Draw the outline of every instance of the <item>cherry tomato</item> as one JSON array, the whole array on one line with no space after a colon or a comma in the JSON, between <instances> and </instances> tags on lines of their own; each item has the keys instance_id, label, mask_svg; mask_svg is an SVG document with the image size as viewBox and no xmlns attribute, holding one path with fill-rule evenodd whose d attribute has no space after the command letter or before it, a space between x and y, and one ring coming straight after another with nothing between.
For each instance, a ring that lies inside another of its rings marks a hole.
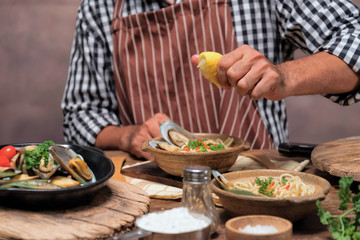
<instances>
[{"instance_id":1,"label":"cherry tomato","mask_svg":"<svg viewBox=\"0 0 360 240\"><path fill-rule=\"evenodd\" d=\"M0 155L6 156L7 158L11 160L13 156L14 157L16 155L16 151L15 147L14 147L10 145L3 147L0 151Z\"/></svg>"},{"instance_id":2,"label":"cherry tomato","mask_svg":"<svg viewBox=\"0 0 360 240\"><path fill-rule=\"evenodd\" d=\"M0 167L10 167L10 161L6 156L2 155L0 155Z\"/></svg>"}]
</instances>

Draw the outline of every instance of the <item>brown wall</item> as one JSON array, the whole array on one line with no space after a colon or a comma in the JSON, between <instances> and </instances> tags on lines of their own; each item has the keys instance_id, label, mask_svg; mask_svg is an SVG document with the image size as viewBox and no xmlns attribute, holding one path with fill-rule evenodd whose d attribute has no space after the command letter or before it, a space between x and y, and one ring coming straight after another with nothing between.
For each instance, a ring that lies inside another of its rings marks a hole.
<instances>
[{"instance_id":1,"label":"brown wall","mask_svg":"<svg viewBox=\"0 0 360 240\"><path fill-rule=\"evenodd\" d=\"M66 79L71 46L74 30L77 8L82 0L0 0L0 140L0 144L23 142L37 142L51 139L57 142L64 142L62 132L62 114L60 108L60 103ZM360 104L347 107L341 107L319 96L306 96L287 98L288 108L290 140L295 141L311 142L317 143L342 137L360 135L360 125L358 121L360 117ZM360 0L356 0L357 5Z\"/></svg>"},{"instance_id":2,"label":"brown wall","mask_svg":"<svg viewBox=\"0 0 360 240\"><path fill-rule=\"evenodd\" d=\"M20 142L33 142L47 140L53 140L57 142L64 142L62 132L62 116L60 104L66 79L72 40L74 33L77 8L81 1L77 0L0 0L0 94L0 144Z\"/></svg>"}]
</instances>

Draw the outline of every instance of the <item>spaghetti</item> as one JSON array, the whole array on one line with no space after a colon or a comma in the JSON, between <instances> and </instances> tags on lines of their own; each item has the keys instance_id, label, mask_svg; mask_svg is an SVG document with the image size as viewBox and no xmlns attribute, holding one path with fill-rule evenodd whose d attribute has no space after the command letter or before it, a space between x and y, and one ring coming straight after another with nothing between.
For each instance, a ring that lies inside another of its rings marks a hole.
<instances>
[{"instance_id":1,"label":"spaghetti","mask_svg":"<svg viewBox=\"0 0 360 240\"><path fill-rule=\"evenodd\" d=\"M234 184L238 189L248 191L253 193L257 195L272 197L294 197L310 195L315 193L315 186L309 184L305 184L300 177L285 173L277 177L267 177L263 176L259 177L256 177L254 181L236 182Z\"/></svg>"}]
</instances>

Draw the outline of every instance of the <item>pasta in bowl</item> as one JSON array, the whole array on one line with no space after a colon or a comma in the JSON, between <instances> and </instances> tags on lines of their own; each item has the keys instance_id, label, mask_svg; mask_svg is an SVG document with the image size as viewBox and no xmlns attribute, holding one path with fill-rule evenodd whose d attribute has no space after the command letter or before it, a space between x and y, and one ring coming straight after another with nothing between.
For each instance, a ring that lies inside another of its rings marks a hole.
<instances>
[{"instance_id":1,"label":"pasta in bowl","mask_svg":"<svg viewBox=\"0 0 360 240\"><path fill-rule=\"evenodd\" d=\"M224 177L233 184L236 188L250 192L256 195L243 195L230 192L223 190L214 178L211 184L214 192L219 198L223 207L233 216L250 215L270 215L282 217L292 221L296 221L302 219L316 211L315 200L323 200L330 189L330 183L326 180L320 177L307 173L282 170L248 170L233 172L223 174Z\"/></svg>"}]
</instances>

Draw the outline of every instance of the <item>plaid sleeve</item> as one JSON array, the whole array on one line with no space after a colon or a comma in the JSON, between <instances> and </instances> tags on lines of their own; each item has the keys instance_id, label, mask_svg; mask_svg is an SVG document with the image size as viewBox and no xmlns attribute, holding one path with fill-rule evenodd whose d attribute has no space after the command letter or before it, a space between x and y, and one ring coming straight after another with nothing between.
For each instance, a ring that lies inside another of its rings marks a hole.
<instances>
[{"instance_id":1,"label":"plaid sleeve","mask_svg":"<svg viewBox=\"0 0 360 240\"><path fill-rule=\"evenodd\" d=\"M110 1L84 1L80 6L78 10L78 17L76 23L76 30L71 52L69 71L61 106L64 116L63 124L65 141L82 145L94 145L98 133L106 126L120 124L117 114L117 105L114 88L112 61L111 56L112 46L112 42L110 30L111 26L111 13L104 10L107 3L113 3ZM103 18L99 18L100 11L102 11Z\"/></svg>"},{"instance_id":2,"label":"plaid sleeve","mask_svg":"<svg viewBox=\"0 0 360 240\"><path fill-rule=\"evenodd\" d=\"M360 73L360 24L359 9L349 0L334 0L330 1L324 0L279 0L277 3L277 10L278 18L281 24L281 34L283 39L288 39L290 42L304 51L311 54L321 51L326 51L340 58L351 68L358 74ZM356 91L342 94L328 94L324 96L337 103L343 105L348 105L360 101L360 87Z\"/></svg>"}]
</instances>

